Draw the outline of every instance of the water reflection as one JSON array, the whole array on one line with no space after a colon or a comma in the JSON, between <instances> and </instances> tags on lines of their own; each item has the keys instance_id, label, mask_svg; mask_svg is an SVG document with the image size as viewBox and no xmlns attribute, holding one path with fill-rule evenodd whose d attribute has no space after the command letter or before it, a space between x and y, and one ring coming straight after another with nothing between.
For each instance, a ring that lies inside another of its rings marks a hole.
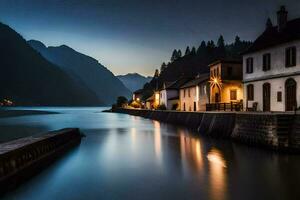
<instances>
[{"instance_id":1,"label":"water reflection","mask_svg":"<svg viewBox=\"0 0 300 200\"><path fill-rule=\"evenodd\" d=\"M297 168L300 164L299 156L272 154L263 150L251 148L243 145L232 144L230 141L218 140L202 137L198 134L182 128L128 115L105 113L100 113L99 108L89 109L58 109L61 114L26 116L7 119L0 119L0 132L8 130L7 134L1 134L0 139L6 139L7 135L22 132L24 126L30 132L45 131L67 127L79 127L86 135L79 147L65 156L46 170L3 198L4 199L27 199L34 200L73 199L77 200L88 199L166 199L219 199L249 200L256 199L299 199L300 172Z\"/></svg>"},{"instance_id":2,"label":"water reflection","mask_svg":"<svg viewBox=\"0 0 300 200\"><path fill-rule=\"evenodd\" d=\"M154 147L156 158L159 164L160 163L162 162L162 149L161 144L162 146L161 141L161 131L160 122L156 121L153 121L154 125Z\"/></svg>"},{"instance_id":3,"label":"water reflection","mask_svg":"<svg viewBox=\"0 0 300 200\"><path fill-rule=\"evenodd\" d=\"M187 165L190 165L194 167L198 172L201 171L201 170L203 166L203 160L202 156L200 139L196 137L194 137L188 134L186 130L183 129L179 131L180 145L181 154L183 165L187 167Z\"/></svg>"},{"instance_id":4,"label":"water reflection","mask_svg":"<svg viewBox=\"0 0 300 200\"><path fill-rule=\"evenodd\" d=\"M216 149L217 148L212 148L209 152L207 156L207 158L209 162L209 169L210 195L211 199L217 200L226 199L226 170L226 162L220 150Z\"/></svg>"}]
</instances>

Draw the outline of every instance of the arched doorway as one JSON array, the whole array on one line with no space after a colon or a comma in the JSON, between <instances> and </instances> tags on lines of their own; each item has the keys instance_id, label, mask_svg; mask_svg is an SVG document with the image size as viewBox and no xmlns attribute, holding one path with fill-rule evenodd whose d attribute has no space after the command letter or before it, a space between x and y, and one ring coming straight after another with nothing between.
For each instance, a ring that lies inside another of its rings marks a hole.
<instances>
[{"instance_id":1,"label":"arched doorway","mask_svg":"<svg viewBox=\"0 0 300 200\"><path fill-rule=\"evenodd\" d=\"M270 83L264 83L263 86L263 111L270 111L271 109L271 87Z\"/></svg>"},{"instance_id":2,"label":"arched doorway","mask_svg":"<svg viewBox=\"0 0 300 200\"><path fill-rule=\"evenodd\" d=\"M297 108L297 93L296 95L297 88L297 84L295 80L291 78L285 82L285 95L286 107L286 111L292 111Z\"/></svg>"}]
</instances>

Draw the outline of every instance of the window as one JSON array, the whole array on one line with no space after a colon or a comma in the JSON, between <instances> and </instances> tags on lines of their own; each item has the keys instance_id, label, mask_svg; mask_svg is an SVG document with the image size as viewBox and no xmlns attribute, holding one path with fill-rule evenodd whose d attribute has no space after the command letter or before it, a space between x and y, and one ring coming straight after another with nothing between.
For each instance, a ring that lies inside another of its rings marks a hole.
<instances>
[{"instance_id":1,"label":"window","mask_svg":"<svg viewBox=\"0 0 300 200\"><path fill-rule=\"evenodd\" d=\"M251 83L250 85L247 85L247 100L249 101L253 101L254 99L254 87Z\"/></svg>"},{"instance_id":2,"label":"window","mask_svg":"<svg viewBox=\"0 0 300 200\"><path fill-rule=\"evenodd\" d=\"M183 94L184 98L186 95L186 91L187 90L183 89Z\"/></svg>"},{"instance_id":3,"label":"window","mask_svg":"<svg viewBox=\"0 0 300 200\"><path fill-rule=\"evenodd\" d=\"M286 67L291 67L296 66L296 47L289 47L291 48L287 48L286 51Z\"/></svg>"},{"instance_id":4,"label":"window","mask_svg":"<svg viewBox=\"0 0 300 200\"><path fill-rule=\"evenodd\" d=\"M282 92L278 91L280 92L277 92L277 102L282 102Z\"/></svg>"},{"instance_id":5,"label":"window","mask_svg":"<svg viewBox=\"0 0 300 200\"><path fill-rule=\"evenodd\" d=\"M267 71L271 69L271 54L269 53L265 54L263 56L263 71Z\"/></svg>"},{"instance_id":6,"label":"window","mask_svg":"<svg viewBox=\"0 0 300 200\"><path fill-rule=\"evenodd\" d=\"M237 100L237 90L230 90L230 100L235 101L233 100Z\"/></svg>"},{"instance_id":7,"label":"window","mask_svg":"<svg viewBox=\"0 0 300 200\"><path fill-rule=\"evenodd\" d=\"M227 73L228 77L232 77L233 72L233 68L232 67L228 67L227 69Z\"/></svg>"},{"instance_id":8,"label":"window","mask_svg":"<svg viewBox=\"0 0 300 200\"><path fill-rule=\"evenodd\" d=\"M247 74L252 73L253 73L253 58L251 57L252 58L247 58L246 63L246 73L249 73Z\"/></svg>"}]
</instances>

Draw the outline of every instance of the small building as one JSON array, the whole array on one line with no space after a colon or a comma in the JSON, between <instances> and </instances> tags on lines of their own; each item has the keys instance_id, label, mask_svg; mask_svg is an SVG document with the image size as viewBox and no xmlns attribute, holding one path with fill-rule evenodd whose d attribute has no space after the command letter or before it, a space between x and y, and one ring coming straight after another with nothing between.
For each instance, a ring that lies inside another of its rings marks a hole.
<instances>
[{"instance_id":1,"label":"small building","mask_svg":"<svg viewBox=\"0 0 300 200\"><path fill-rule=\"evenodd\" d=\"M234 105L234 109L240 110L241 108L240 102L243 100L243 93L242 74L243 76L242 67L242 61L232 60L219 60L209 65L210 71L210 101L207 110L226 110L228 109L233 110L232 105Z\"/></svg>"},{"instance_id":2,"label":"small building","mask_svg":"<svg viewBox=\"0 0 300 200\"><path fill-rule=\"evenodd\" d=\"M147 99L146 98L145 104L145 108L148 109L156 109L159 105L160 97L159 99L160 94L159 96L159 91L154 91L153 95L151 96Z\"/></svg>"},{"instance_id":3,"label":"small building","mask_svg":"<svg viewBox=\"0 0 300 200\"><path fill-rule=\"evenodd\" d=\"M136 90L134 93L133 91L133 95L132 100L138 102L140 102L142 98L142 94L143 90L142 89L138 89L140 90Z\"/></svg>"},{"instance_id":4,"label":"small building","mask_svg":"<svg viewBox=\"0 0 300 200\"><path fill-rule=\"evenodd\" d=\"M179 93L180 87L192 79L190 78L182 78L170 83L164 83L163 87L160 91L160 105L165 105L167 110L175 110L179 109Z\"/></svg>"},{"instance_id":5,"label":"small building","mask_svg":"<svg viewBox=\"0 0 300 200\"><path fill-rule=\"evenodd\" d=\"M253 110L253 105L259 111L291 111L299 107L300 97L300 18L295 19L288 21L288 13L283 5L277 13L277 26L274 27L270 19L267 20L265 31L256 39L251 47L247 51L243 53L244 68L243 77L245 95L244 96L244 106L249 110Z\"/></svg>"},{"instance_id":6,"label":"small building","mask_svg":"<svg viewBox=\"0 0 300 200\"><path fill-rule=\"evenodd\" d=\"M209 74L202 74L204 75L199 75L195 78L187 82L187 83L180 87L180 110L183 111L205 111L206 109L206 105L209 101L209 82L208 84L209 78Z\"/></svg>"}]
</instances>

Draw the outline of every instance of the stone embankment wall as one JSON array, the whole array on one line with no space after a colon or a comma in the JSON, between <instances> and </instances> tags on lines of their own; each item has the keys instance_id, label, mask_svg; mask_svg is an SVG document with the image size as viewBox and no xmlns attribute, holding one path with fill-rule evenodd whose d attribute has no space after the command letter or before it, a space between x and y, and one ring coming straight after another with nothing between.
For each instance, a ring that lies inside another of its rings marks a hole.
<instances>
[{"instance_id":1,"label":"stone embankment wall","mask_svg":"<svg viewBox=\"0 0 300 200\"><path fill-rule=\"evenodd\" d=\"M36 137L30 137L19 139L5 143L0 144L0 192L3 193L10 189L12 189L18 185L25 180L29 178L45 167L52 162L63 153L72 147L79 144L81 140L81 135L79 129L62 129L62 130L50 132L44 135Z\"/></svg>"},{"instance_id":2,"label":"stone embankment wall","mask_svg":"<svg viewBox=\"0 0 300 200\"><path fill-rule=\"evenodd\" d=\"M137 109L117 109L113 111L115 112L129 114L163 122L184 126L198 131L199 133L218 138L230 138L237 141L253 145L259 145L278 150L300 150L300 115L291 113L254 113L232 112L188 112L166 111L139 110Z\"/></svg>"}]
</instances>

